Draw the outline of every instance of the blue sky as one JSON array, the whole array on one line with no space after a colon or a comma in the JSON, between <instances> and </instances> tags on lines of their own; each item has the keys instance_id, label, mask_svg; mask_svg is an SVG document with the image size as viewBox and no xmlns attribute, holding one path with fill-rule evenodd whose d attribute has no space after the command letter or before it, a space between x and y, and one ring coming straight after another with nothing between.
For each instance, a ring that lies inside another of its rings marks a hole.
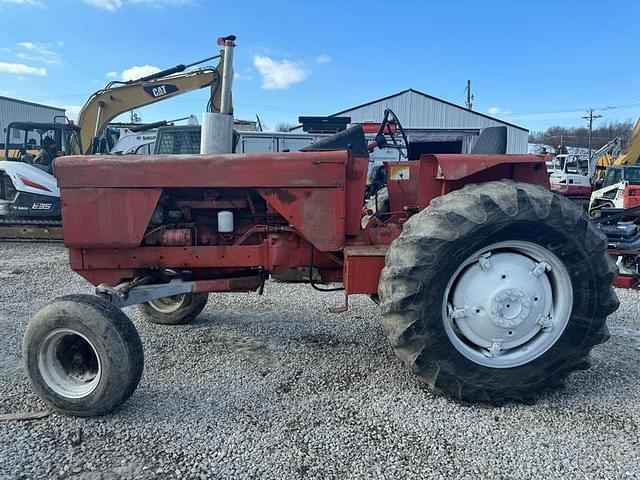
<instances>
[{"instance_id":1,"label":"blue sky","mask_svg":"<svg viewBox=\"0 0 640 480\"><path fill-rule=\"evenodd\" d=\"M254 119L257 113L270 128L279 122L296 123L297 116L328 114L411 87L463 105L465 81L471 78L475 97L474 109L537 131L552 125L581 126L585 108L594 107L604 117L595 123L639 118L640 112L640 75L638 23L640 4L637 0L619 1L414 1L410 2L325 0L320 2L165 0L0 0L0 94L65 107L73 114L95 90L134 67L167 67L216 54L215 37L232 33L238 36L235 60L234 104L237 118ZM204 111L208 94L203 89L138 111L144 121L176 118Z\"/></svg>"}]
</instances>

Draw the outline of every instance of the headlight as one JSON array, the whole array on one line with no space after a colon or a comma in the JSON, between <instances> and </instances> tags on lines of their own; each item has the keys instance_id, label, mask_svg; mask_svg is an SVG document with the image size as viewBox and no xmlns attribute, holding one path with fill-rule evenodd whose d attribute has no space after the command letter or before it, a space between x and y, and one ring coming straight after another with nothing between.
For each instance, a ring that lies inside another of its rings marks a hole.
<instances>
[{"instance_id":1,"label":"headlight","mask_svg":"<svg viewBox=\"0 0 640 480\"><path fill-rule=\"evenodd\" d=\"M4 202L0 202L0 216L9 214L9 204Z\"/></svg>"}]
</instances>

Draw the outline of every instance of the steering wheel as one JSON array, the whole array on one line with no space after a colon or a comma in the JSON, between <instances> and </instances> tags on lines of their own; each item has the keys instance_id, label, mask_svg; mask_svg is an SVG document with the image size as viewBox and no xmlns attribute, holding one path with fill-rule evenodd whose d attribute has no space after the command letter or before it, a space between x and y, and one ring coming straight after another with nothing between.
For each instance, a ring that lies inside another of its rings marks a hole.
<instances>
[{"instance_id":1,"label":"steering wheel","mask_svg":"<svg viewBox=\"0 0 640 480\"><path fill-rule=\"evenodd\" d=\"M375 139L378 148L390 148L397 149L399 153L399 160L403 159L408 160L410 155L409 144L406 134L396 114L390 109L385 109L383 119L376 134ZM399 142L395 133L400 132L402 143ZM390 138L392 143L388 142L385 136L385 132ZM392 124L395 128L392 129Z\"/></svg>"},{"instance_id":2,"label":"steering wheel","mask_svg":"<svg viewBox=\"0 0 640 480\"><path fill-rule=\"evenodd\" d=\"M16 153L15 161L16 160L20 162L29 164L33 164L33 159L34 159L33 155L29 154L25 148L20 148Z\"/></svg>"}]
</instances>

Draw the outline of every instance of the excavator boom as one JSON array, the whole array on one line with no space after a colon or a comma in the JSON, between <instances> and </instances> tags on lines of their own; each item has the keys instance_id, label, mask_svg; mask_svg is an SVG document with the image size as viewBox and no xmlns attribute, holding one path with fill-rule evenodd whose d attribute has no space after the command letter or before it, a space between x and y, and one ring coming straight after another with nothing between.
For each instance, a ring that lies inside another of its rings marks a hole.
<instances>
[{"instance_id":1,"label":"excavator boom","mask_svg":"<svg viewBox=\"0 0 640 480\"><path fill-rule=\"evenodd\" d=\"M62 123L54 118L52 123L15 122L8 126L6 134L5 162L0 155L0 239L52 240L61 238L60 216L61 204L56 178L48 171L50 164L34 165L29 150L35 150L36 144L31 145L29 132L39 132L41 145L44 135L51 136L63 156L102 153L102 135L109 122L122 113L148 105L191 91L207 87L211 89L210 99L207 108L209 112L232 114L231 88L234 35L217 39L217 44L222 47L219 54L187 65L179 65L135 80L124 82L113 82L91 95L79 114L76 126L65 117ZM10 140L18 129L22 131L23 147L14 152L9 150ZM204 67L194 70L190 68L220 58L217 67Z\"/></svg>"},{"instance_id":2,"label":"excavator boom","mask_svg":"<svg viewBox=\"0 0 640 480\"><path fill-rule=\"evenodd\" d=\"M636 165L640 157L640 118L635 126L632 136L627 146L620 156L616 158L613 162L614 165Z\"/></svg>"},{"instance_id":3,"label":"excavator boom","mask_svg":"<svg viewBox=\"0 0 640 480\"><path fill-rule=\"evenodd\" d=\"M640 118L635 126L633 133L628 144L620 154L621 146L621 140L617 138L611 141L594 153L590 163L590 177L594 185L601 185L604 180L604 173L607 167L614 165L636 165L640 157Z\"/></svg>"},{"instance_id":4,"label":"excavator boom","mask_svg":"<svg viewBox=\"0 0 640 480\"><path fill-rule=\"evenodd\" d=\"M116 86L110 84L105 88L93 93L80 112L77 123L80 128L82 150L76 143L73 149L73 154L90 154L96 151L96 140L102 133L110 121L122 113L167 99L187 92L207 87L211 87L210 111L220 112L221 90L220 86L224 64L224 55L221 51L219 65L215 68L204 68L184 73L175 73L187 67L183 65Z\"/></svg>"}]
</instances>

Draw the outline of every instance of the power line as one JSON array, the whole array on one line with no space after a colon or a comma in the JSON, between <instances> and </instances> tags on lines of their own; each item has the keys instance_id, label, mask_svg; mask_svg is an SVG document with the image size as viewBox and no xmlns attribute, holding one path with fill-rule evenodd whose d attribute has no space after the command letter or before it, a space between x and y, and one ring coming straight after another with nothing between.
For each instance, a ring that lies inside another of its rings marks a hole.
<instances>
[{"instance_id":1,"label":"power line","mask_svg":"<svg viewBox=\"0 0 640 480\"><path fill-rule=\"evenodd\" d=\"M588 146L589 152L589 158L591 158L592 154L592 137L593 123L594 119L601 118L601 115L594 115L594 109L592 108L587 110L587 114L589 115L581 118L588 120L589 124Z\"/></svg>"}]
</instances>

